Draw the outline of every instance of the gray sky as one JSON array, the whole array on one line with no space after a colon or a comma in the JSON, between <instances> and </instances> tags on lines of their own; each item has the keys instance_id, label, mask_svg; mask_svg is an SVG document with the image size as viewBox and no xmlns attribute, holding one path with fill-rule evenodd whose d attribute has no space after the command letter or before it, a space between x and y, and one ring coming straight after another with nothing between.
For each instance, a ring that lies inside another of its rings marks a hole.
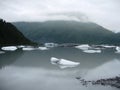
<instances>
[{"instance_id":1,"label":"gray sky","mask_svg":"<svg viewBox=\"0 0 120 90\"><path fill-rule=\"evenodd\" d=\"M104 27L116 32L120 31L120 0L0 0L0 18L2 18L6 20L7 21L39 21L56 20L69 20L86 21L91 21L99 24L100 25L104 26Z\"/></svg>"}]
</instances>

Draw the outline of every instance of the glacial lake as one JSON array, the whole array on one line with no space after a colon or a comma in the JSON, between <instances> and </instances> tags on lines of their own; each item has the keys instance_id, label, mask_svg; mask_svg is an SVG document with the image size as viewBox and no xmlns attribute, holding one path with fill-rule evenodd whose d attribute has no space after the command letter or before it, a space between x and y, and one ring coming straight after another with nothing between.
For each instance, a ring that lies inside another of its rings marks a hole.
<instances>
[{"instance_id":1,"label":"glacial lake","mask_svg":"<svg viewBox=\"0 0 120 90\"><path fill-rule=\"evenodd\" d=\"M0 90L120 90L116 88L110 86L92 85L84 86L80 83L81 82L75 78L79 76L86 79L93 79L108 77L112 77L120 74L119 68L120 70L120 55L119 53L115 53L108 50L105 50L100 53L88 53L82 52L82 50L72 47L58 47L56 48L51 48L47 50L39 50L27 51L19 50L13 51L9 51L0 54ZM57 65L55 65L51 64L50 59L52 57L62 58L65 59L70 60L76 62L80 62L80 65L79 65L75 67L70 67L62 69Z\"/></svg>"}]
</instances>

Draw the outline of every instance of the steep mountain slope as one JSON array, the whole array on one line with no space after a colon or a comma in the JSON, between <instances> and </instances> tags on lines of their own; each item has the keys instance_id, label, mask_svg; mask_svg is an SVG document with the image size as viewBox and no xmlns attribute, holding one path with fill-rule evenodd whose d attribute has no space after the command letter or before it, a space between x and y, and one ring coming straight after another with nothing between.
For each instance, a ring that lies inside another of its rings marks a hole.
<instances>
[{"instance_id":1,"label":"steep mountain slope","mask_svg":"<svg viewBox=\"0 0 120 90\"><path fill-rule=\"evenodd\" d=\"M23 32L25 36L34 41L41 42L47 42L64 43L77 43L84 44L82 43L95 44L120 44L120 38L116 36L116 34L94 23L88 22L84 22L68 21L47 21L45 22L14 22L13 24Z\"/></svg>"},{"instance_id":2,"label":"steep mountain slope","mask_svg":"<svg viewBox=\"0 0 120 90\"><path fill-rule=\"evenodd\" d=\"M10 23L8 23L4 21L1 19L0 20L0 46L14 45L18 45L25 44L25 45L28 44L35 44L26 38L24 36L20 31L18 31L16 27Z\"/></svg>"}]
</instances>

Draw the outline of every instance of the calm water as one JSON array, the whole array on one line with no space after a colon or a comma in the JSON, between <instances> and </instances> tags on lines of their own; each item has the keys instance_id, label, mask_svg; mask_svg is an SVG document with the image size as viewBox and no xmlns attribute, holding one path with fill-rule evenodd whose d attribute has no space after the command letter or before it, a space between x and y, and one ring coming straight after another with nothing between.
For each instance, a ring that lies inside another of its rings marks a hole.
<instances>
[{"instance_id":1,"label":"calm water","mask_svg":"<svg viewBox=\"0 0 120 90\"><path fill-rule=\"evenodd\" d=\"M3 54L0 54L0 90L118 90L118 89L113 87L107 86L102 86L98 85L96 86L88 85L87 87L82 85L75 77L81 76L82 77L86 79L94 79L107 77L111 77L119 74L120 62L120 54L116 54L108 51L107 50L101 53L97 53L93 54L84 53L80 50L75 48L51 48L51 49L43 51L39 50L31 51L24 51L20 50L12 52L7 52ZM52 65L50 62L50 58L53 57L62 58L78 62L80 62L80 65L76 67L72 68L67 68L63 69L59 68L60 67L56 65Z\"/></svg>"}]
</instances>

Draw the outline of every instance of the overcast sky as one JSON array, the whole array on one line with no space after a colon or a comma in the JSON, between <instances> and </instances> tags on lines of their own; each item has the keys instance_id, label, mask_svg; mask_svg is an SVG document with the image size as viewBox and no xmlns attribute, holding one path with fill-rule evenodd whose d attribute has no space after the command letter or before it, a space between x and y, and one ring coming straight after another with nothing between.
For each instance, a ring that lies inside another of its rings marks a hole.
<instances>
[{"instance_id":1,"label":"overcast sky","mask_svg":"<svg viewBox=\"0 0 120 90\"><path fill-rule=\"evenodd\" d=\"M85 21L89 21L94 22L100 25L104 26L104 27L116 32L120 31L120 0L0 0L0 18L2 18L6 20L7 21L38 21L55 20L70 20Z\"/></svg>"}]
</instances>

